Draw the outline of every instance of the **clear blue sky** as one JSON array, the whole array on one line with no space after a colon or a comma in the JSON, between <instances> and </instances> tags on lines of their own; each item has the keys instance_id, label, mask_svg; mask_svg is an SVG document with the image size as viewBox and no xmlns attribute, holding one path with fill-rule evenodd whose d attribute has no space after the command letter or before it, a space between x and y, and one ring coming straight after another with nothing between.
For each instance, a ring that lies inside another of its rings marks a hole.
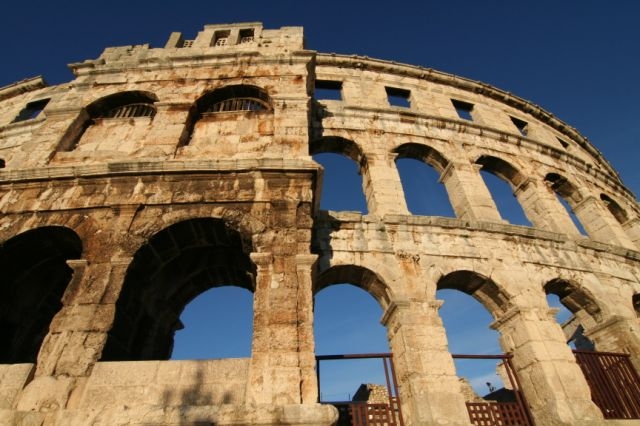
<instances>
[{"instance_id":1,"label":"clear blue sky","mask_svg":"<svg viewBox=\"0 0 640 426\"><path fill-rule=\"evenodd\" d=\"M97 57L104 47L147 43L161 48L172 31L181 31L189 39L206 24L234 22L262 21L267 29L288 26L304 26L307 48L320 51L363 55L428 67L488 83L538 104L580 131L603 153L620 173L624 183L637 195L640 190L640 174L637 163L640 158L640 47L640 2L635 0L602 1L584 0L514 2L505 0L427 1L343 1L327 0L319 2L248 0L233 2L197 1L132 1L113 0L106 2L31 0L4 4L0 16L0 37L2 41L2 65L0 69L0 86L42 73L51 85L72 79L66 64ZM356 341L347 329L350 323L377 322L381 314L372 298L357 291L343 290L344 305L334 305L337 297L327 290L318 296L317 311L322 317L317 330L319 353L387 350L383 329L361 330L359 334L373 344L365 349L351 348L348 344ZM185 351L177 357L188 357L205 344L217 342L246 334L250 324L250 320L224 321L238 325L239 331L215 330L217 338L177 338L176 350ZM214 307L204 297L201 302L208 307L192 308L196 314L210 313L229 314L228 306ZM251 294L240 289L233 297L250 310ZM209 321L184 318L186 324L207 324L202 333L212 332ZM357 314L368 319L352 319L352 306L364 306ZM338 342L330 329L345 330L345 337ZM463 347L454 347L453 352L474 352ZM247 338L236 351L247 351ZM330 322L338 317L342 322Z\"/></svg>"}]
</instances>

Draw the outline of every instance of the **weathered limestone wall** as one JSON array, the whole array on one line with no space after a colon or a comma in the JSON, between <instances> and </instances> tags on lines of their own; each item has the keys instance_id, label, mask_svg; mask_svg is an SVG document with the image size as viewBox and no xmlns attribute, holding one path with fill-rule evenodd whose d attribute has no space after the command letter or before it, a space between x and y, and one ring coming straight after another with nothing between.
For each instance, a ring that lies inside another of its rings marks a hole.
<instances>
[{"instance_id":1,"label":"weathered limestone wall","mask_svg":"<svg viewBox=\"0 0 640 426\"><path fill-rule=\"evenodd\" d=\"M70 65L77 78L66 84L47 88L39 77L0 89L0 264L5 282L0 283L0 321L15 338L0 343L0 424L175 424L182 423L331 425L338 417L333 407L318 404L313 327L313 294L328 285L349 282L369 291L382 306L397 375L405 425L469 424L465 395L449 351L436 290L454 288L477 298L494 317L504 351L509 353L536 424L610 424L591 400L589 389L545 296L554 292L575 315L598 351L625 352L640 369L640 325L634 301L640 293L640 207L602 155L578 132L535 105L488 85L427 69L364 58L322 54L304 49L301 27L265 30L260 23L207 25L193 41L173 32L164 48L133 46L108 48L96 59ZM252 352L249 359L167 361L181 310L191 299L212 287L233 284L254 293ZM309 155L335 152L355 160L361 173L369 214L326 212L318 210L323 170ZM414 216L408 210L395 160L414 158L437 170L456 218ZM533 227L515 226L504 221L479 171L494 173L511 187ZM315 99L314 85L319 79L339 88L340 100ZM565 199L588 233L581 236L557 196ZM390 105L388 92L406 94L407 107ZM26 120L16 120L21 111L50 100ZM123 108L143 104L145 114L125 113ZM457 114L460 104L469 108L470 120ZM29 328L15 318L32 318Z\"/></svg>"},{"instance_id":2,"label":"weathered limestone wall","mask_svg":"<svg viewBox=\"0 0 640 426\"><path fill-rule=\"evenodd\" d=\"M99 362L95 364L91 375L84 386L82 393L74 403L78 406L91 406L95 409L104 409L110 406L127 406L133 401L141 405L166 407L167 406L190 406L231 404L240 405L245 403L245 395L249 366L249 359L223 359L221 360L176 361Z\"/></svg>"},{"instance_id":3,"label":"weathered limestone wall","mask_svg":"<svg viewBox=\"0 0 640 426\"><path fill-rule=\"evenodd\" d=\"M24 387L29 382L33 369L33 364L15 364L13 365L0 365L0 409L11 409L13 408L18 396Z\"/></svg>"}]
</instances>

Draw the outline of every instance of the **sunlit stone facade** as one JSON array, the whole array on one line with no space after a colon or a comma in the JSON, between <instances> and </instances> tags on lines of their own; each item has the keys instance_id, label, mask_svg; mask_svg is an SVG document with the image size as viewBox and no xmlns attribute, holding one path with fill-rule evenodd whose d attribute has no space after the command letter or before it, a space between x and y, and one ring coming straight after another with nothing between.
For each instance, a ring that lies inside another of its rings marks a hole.
<instances>
[{"instance_id":1,"label":"sunlit stone facade","mask_svg":"<svg viewBox=\"0 0 640 426\"><path fill-rule=\"evenodd\" d=\"M470 424L463 390L455 370L438 310L437 289L452 288L471 294L491 313L505 353L510 353L530 413L537 424L611 424L592 400L587 382L545 297L557 293L598 351L630 354L636 368L640 367L640 224L638 203L600 152L575 130L534 104L488 85L433 70L356 56L319 53L304 47L302 28L263 29L260 23L207 26L191 41L174 32L162 49L145 45L107 48L98 59L71 64L74 81L49 87L38 77L0 88L0 339L0 424L275 424L330 425L338 418L334 407L318 403L313 330L313 294L331 284L350 283L365 289L380 303L397 374L404 425ZM247 288L255 294L251 358L192 361L168 361L183 307L201 292L224 283ZM323 171L310 155L327 152L341 153L358 163L369 213L323 211L318 208ZM394 160L413 157L438 170L456 218L410 215ZM503 221L479 171L495 174L511 186L532 227L514 226ZM570 206L589 236L581 235L559 198ZM332 92L335 99L320 99L319 90Z\"/></svg>"}]
</instances>

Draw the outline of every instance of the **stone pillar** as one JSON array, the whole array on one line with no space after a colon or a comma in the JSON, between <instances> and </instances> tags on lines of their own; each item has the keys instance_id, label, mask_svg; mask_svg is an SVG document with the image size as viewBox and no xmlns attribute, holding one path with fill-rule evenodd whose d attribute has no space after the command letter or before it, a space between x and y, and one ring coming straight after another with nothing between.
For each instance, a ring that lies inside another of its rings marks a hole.
<instances>
[{"instance_id":1,"label":"stone pillar","mask_svg":"<svg viewBox=\"0 0 640 426\"><path fill-rule=\"evenodd\" d=\"M257 268L256 286L254 296L254 325L252 347L252 357L250 367L247 400L251 404L266 404L277 405L298 404L302 403L301 390L303 381L299 356L298 304L299 300L297 276L298 267L295 256L275 255L271 253L254 253L250 255Z\"/></svg>"},{"instance_id":2,"label":"stone pillar","mask_svg":"<svg viewBox=\"0 0 640 426\"><path fill-rule=\"evenodd\" d=\"M442 173L440 180L446 187L452 207L455 212L457 217L462 220L502 222L499 212L491 195L482 178L479 173L482 166L477 164L455 163L450 163Z\"/></svg>"},{"instance_id":3,"label":"stone pillar","mask_svg":"<svg viewBox=\"0 0 640 426\"><path fill-rule=\"evenodd\" d=\"M630 239L636 246L636 250L640 250L640 218L636 217L636 218L631 219L622 224L622 227L625 231L627 235Z\"/></svg>"},{"instance_id":4,"label":"stone pillar","mask_svg":"<svg viewBox=\"0 0 640 426\"><path fill-rule=\"evenodd\" d=\"M501 332L501 344L505 353L513 353L513 364L521 384L523 391L537 425L571 425L597 421L603 419L600 410L592 403L588 385L569 347L565 342L563 332L555 320L553 310L538 308L521 308L515 307L505 313L493 323L491 327Z\"/></svg>"},{"instance_id":5,"label":"stone pillar","mask_svg":"<svg viewBox=\"0 0 640 426\"><path fill-rule=\"evenodd\" d=\"M311 276L313 267L317 259L318 255L300 254L296 256L298 287L297 307L298 311L298 335L299 343L298 354L300 361L300 365L302 380L300 388L301 396L303 404L314 404L318 402L318 387L316 371L315 346L313 324L314 317L313 306L313 288Z\"/></svg>"},{"instance_id":6,"label":"stone pillar","mask_svg":"<svg viewBox=\"0 0 640 426\"><path fill-rule=\"evenodd\" d=\"M409 214L403 189L399 174L395 165L395 159L398 154L386 153L385 157L379 156L368 156L365 164L359 165L362 171L363 179L364 192L367 202L368 210L369 214L382 218L387 214L398 214L405 215Z\"/></svg>"},{"instance_id":7,"label":"stone pillar","mask_svg":"<svg viewBox=\"0 0 640 426\"><path fill-rule=\"evenodd\" d=\"M635 245L625 233L620 225L602 202L594 197L589 195L572 208L587 232L592 239L608 244L617 245L632 249L638 249Z\"/></svg>"},{"instance_id":8,"label":"stone pillar","mask_svg":"<svg viewBox=\"0 0 640 426\"><path fill-rule=\"evenodd\" d=\"M527 179L515 189L514 193L521 205L527 217L535 227L555 232L567 234L573 236L580 236L580 233L563 206L552 191L545 185L540 185L531 179Z\"/></svg>"},{"instance_id":9,"label":"stone pillar","mask_svg":"<svg viewBox=\"0 0 640 426\"><path fill-rule=\"evenodd\" d=\"M441 301L411 301L394 301L387 309L381 321L387 329L399 386L402 411L405 424L410 425L442 424L459 425L466 425L470 423L460 385L452 358L449 352L445 331L438 313Z\"/></svg>"},{"instance_id":10,"label":"stone pillar","mask_svg":"<svg viewBox=\"0 0 640 426\"><path fill-rule=\"evenodd\" d=\"M584 330L584 335L592 341L598 351L630 354L632 363L640 374L640 325L636 318L628 318L618 315L613 315L594 326Z\"/></svg>"},{"instance_id":11,"label":"stone pillar","mask_svg":"<svg viewBox=\"0 0 640 426\"><path fill-rule=\"evenodd\" d=\"M55 406L61 408L65 407L77 382L83 380L90 375L94 364L99 360L114 318L115 310L115 301L131 258L102 263L90 263L83 259L66 261L74 271L73 276L62 299L64 307L53 317L48 334L43 342L38 357L34 380L23 391L18 404L18 409L23 411L50 409Z\"/></svg>"}]
</instances>

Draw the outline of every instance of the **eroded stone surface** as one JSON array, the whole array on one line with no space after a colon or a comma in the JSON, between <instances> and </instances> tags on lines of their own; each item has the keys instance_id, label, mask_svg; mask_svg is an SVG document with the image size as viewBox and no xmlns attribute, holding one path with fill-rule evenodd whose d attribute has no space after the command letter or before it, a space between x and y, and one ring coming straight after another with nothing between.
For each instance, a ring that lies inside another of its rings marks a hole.
<instances>
[{"instance_id":1,"label":"eroded stone surface","mask_svg":"<svg viewBox=\"0 0 640 426\"><path fill-rule=\"evenodd\" d=\"M503 350L509 354L536 424L610 424L591 400L588 385L544 296L557 293L599 351L627 353L640 368L640 326L638 319L640 284L640 224L638 203L598 151L575 130L535 105L487 85L431 70L360 57L323 54L304 49L301 27L266 30L258 23L207 26L191 41L174 32L164 48L133 46L107 48L98 59L70 65L76 77L69 83L47 88L39 78L0 88L0 260L4 274L0 297L10 342L2 342L0 377L0 423L7 424L277 424L330 425L338 419L334 408L317 404L313 330L313 294L328 285L349 282L369 291L382 306L396 370L405 425L470 424L465 405L471 392L456 375L439 312L436 289L452 288L474 295L494 317ZM251 359L167 361L182 307L202 291L230 282L254 292L254 327ZM319 211L323 169L309 156L324 152L342 153L356 162L361 172L369 214ZM410 215L394 160L416 158L437 170L456 214L455 219ZM509 184L533 227L514 226L503 221L479 171L495 174ZM315 82L339 89L340 100L315 99ZM557 197L565 198L589 235L582 237ZM40 104L50 99L36 118L14 121L24 108ZM409 108L389 105L388 90L407 94ZM471 120L459 116L455 109L468 108Z\"/></svg>"}]
</instances>

